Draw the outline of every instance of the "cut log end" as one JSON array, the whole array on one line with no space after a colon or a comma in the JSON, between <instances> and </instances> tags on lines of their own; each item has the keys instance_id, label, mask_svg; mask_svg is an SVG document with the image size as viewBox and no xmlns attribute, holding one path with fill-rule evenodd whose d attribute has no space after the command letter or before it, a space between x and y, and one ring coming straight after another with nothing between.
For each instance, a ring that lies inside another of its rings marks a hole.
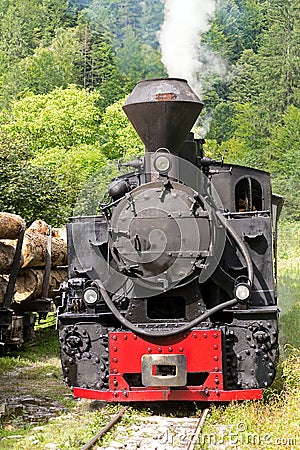
<instances>
[{"instance_id":1,"label":"cut log end","mask_svg":"<svg viewBox=\"0 0 300 450\"><path fill-rule=\"evenodd\" d=\"M14 214L4 212L0 212L0 239L17 239L21 228L25 226L25 222L23 218L21 216Z\"/></svg>"}]
</instances>

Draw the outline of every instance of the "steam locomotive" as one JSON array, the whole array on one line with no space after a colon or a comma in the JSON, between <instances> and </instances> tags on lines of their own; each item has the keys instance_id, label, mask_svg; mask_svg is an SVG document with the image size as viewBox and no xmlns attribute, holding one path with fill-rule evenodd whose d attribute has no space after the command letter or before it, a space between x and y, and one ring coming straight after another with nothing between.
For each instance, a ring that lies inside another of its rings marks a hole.
<instances>
[{"instance_id":1,"label":"steam locomotive","mask_svg":"<svg viewBox=\"0 0 300 450\"><path fill-rule=\"evenodd\" d=\"M203 140L195 138L190 131L202 109L203 105L184 79L167 79L144 80L138 84L122 107L145 145L145 155L119 166L128 171L113 179L107 191L107 201L100 204L101 215L72 217L67 225L68 241L69 279L61 287L61 304L58 309L58 326L62 366L65 382L72 387L75 396L112 402L178 400L201 401L223 401L257 399L262 396L262 389L270 385L275 375L278 340L278 313L276 287L276 230L283 199L272 193L269 173L210 159L203 154Z\"/></svg>"}]
</instances>

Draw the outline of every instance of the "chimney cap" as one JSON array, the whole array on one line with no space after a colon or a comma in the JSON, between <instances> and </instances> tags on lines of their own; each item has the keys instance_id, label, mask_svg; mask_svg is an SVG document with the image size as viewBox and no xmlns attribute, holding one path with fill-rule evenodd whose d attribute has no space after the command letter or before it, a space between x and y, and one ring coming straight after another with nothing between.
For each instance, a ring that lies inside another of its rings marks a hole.
<instances>
[{"instance_id":1,"label":"chimney cap","mask_svg":"<svg viewBox=\"0 0 300 450\"><path fill-rule=\"evenodd\" d=\"M144 143L147 151L153 152L162 147L167 147L174 155L178 153L184 141L195 122L202 109L203 105L188 84L186 80L178 78L164 78L162 79L156 79L144 80L138 83L128 98L123 107L126 114Z\"/></svg>"}]
</instances>

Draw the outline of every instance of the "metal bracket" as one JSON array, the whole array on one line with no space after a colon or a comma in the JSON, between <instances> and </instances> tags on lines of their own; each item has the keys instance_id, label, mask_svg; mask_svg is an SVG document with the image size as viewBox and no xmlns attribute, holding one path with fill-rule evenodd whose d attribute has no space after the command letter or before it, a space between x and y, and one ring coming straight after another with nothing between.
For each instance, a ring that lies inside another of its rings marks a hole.
<instances>
[{"instance_id":1,"label":"metal bracket","mask_svg":"<svg viewBox=\"0 0 300 450\"><path fill-rule=\"evenodd\" d=\"M14 291L15 286L20 266L20 261L25 231L26 227L25 223L20 226L15 254L14 255L12 266L10 277L4 297L3 306L4 309L10 308L12 302Z\"/></svg>"},{"instance_id":2,"label":"metal bracket","mask_svg":"<svg viewBox=\"0 0 300 450\"><path fill-rule=\"evenodd\" d=\"M160 355L155 354L151 355L142 355L142 382L144 386L186 386L187 382L186 357L185 355Z\"/></svg>"},{"instance_id":3,"label":"metal bracket","mask_svg":"<svg viewBox=\"0 0 300 450\"><path fill-rule=\"evenodd\" d=\"M46 258L44 275L43 280L41 298L43 299L47 298L48 294L50 278L51 268L51 261L52 241L52 230L51 226L48 226L47 236L46 253Z\"/></svg>"}]
</instances>

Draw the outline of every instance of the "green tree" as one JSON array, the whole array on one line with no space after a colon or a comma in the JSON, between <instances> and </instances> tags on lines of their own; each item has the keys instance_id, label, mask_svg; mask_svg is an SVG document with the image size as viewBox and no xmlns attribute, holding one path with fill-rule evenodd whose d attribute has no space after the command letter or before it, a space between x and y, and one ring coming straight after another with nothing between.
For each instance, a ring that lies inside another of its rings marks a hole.
<instances>
[{"instance_id":1,"label":"green tree","mask_svg":"<svg viewBox=\"0 0 300 450\"><path fill-rule=\"evenodd\" d=\"M106 157L110 159L116 159L120 158L131 159L135 156L141 154L144 147L141 141L122 108L125 100L121 100L108 107L104 115L100 128L102 150Z\"/></svg>"},{"instance_id":2,"label":"green tree","mask_svg":"<svg viewBox=\"0 0 300 450\"><path fill-rule=\"evenodd\" d=\"M126 78L122 76L117 68L114 56L107 38L90 30L87 25L81 25L75 28L58 29L50 45L46 47L40 45L33 54L18 61L2 78L2 87L0 96L3 105L7 105L12 98L23 96L27 91L36 94L43 94L48 93L57 87L65 88L70 84L77 84L85 88L96 89L102 97L100 101L103 109L125 94Z\"/></svg>"},{"instance_id":3,"label":"green tree","mask_svg":"<svg viewBox=\"0 0 300 450\"><path fill-rule=\"evenodd\" d=\"M0 98L3 105L8 104L11 99L25 94L29 92L36 94L45 94L58 87L66 88L68 84L77 83L80 77L80 70L79 65L82 59L82 47L79 38L79 33L77 29L58 29L55 37L52 41L50 46L46 47L40 45L31 56L21 59L2 76L2 86Z\"/></svg>"},{"instance_id":4,"label":"green tree","mask_svg":"<svg viewBox=\"0 0 300 450\"><path fill-rule=\"evenodd\" d=\"M230 102L224 102L217 104L213 111L213 115L212 116L209 125L209 129L206 138L211 140L215 140L220 145L224 141L229 140L234 134L237 125L234 119L236 113L236 109L234 104Z\"/></svg>"},{"instance_id":5,"label":"green tree","mask_svg":"<svg viewBox=\"0 0 300 450\"><path fill-rule=\"evenodd\" d=\"M99 93L93 92L78 88L71 84L67 89L57 88L49 93L42 95L29 94L22 99L12 102L10 109L2 112L1 120L2 124L1 128L6 131L9 135L25 142L30 142L30 148L33 155L47 151L48 148L61 147L67 150L75 146L85 144L93 144L98 140L99 134L99 126L101 118L98 103L100 97Z\"/></svg>"},{"instance_id":6,"label":"green tree","mask_svg":"<svg viewBox=\"0 0 300 450\"><path fill-rule=\"evenodd\" d=\"M262 45L258 53L258 70L260 94L255 103L261 104L272 121L280 120L280 118L290 104L299 105L300 99L300 73L299 69L300 49L300 35L299 31L300 21L300 12L299 5L297 0L275 0L269 13L273 19L269 30L265 32L262 38Z\"/></svg>"},{"instance_id":7,"label":"green tree","mask_svg":"<svg viewBox=\"0 0 300 450\"><path fill-rule=\"evenodd\" d=\"M300 175L300 149L299 145L300 139L300 109L292 105L288 108L283 117L283 123L279 125L274 129L270 145L271 160L270 169L273 175L274 189L285 196L284 216L290 219L300 220L300 187L299 183Z\"/></svg>"},{"instance_id":8,"label":"green tree","mask_svg":"<svg viewBox=\"0 0 300 450\"><path fill-rule=\"evenodd\" d=\"M295 0L275 0L271 3L267 1L261 2L261 7L265 14L264 20L256 30L257 36L256 41L248 39L248 44L244 46L245 40L240 39L245 49L236 50L239 58L232 67L230 82L223 94L215 87L209 95L215 102L211 124L211 129L207 137L215 141L218 146L213 150L220 153L227 149L227 160L267 170L271 170L277 187L279 185L275 180L280 180L282 190L278 189L279 192L287 192L287 186L280 175L282 168L272 152L272 143L274 139L278 140L273 131L279 128L282 132L287 129L287 118L286 113L292 104L298 108L300 94L299 55L299 5ZM247 37L247 25L245 28L245 6L250 6L250 2L231 0L230 5L231 16L235 18L234 25L243 24L241 30ZM238 36L237 28L228 33ZM289 178L294 182L291 172L285 171ZM252 5L259 7L258 2L252 2ZM231 14L234 8L237 14ZM295 201L294 208L298 209ZM223 46L225 43L219 40ZM211 142L211 148L215 145Z\"/></svg>"},{"instance_id":9,"label":"green tree","mask_svg":"<svg viewBox=\"0 0 300 450\"><path fill-rule=\"evenodd\" d=\"M160 53L147 44L141 43L140 39L131 26L127 26L122 47L117 52L117 58L118 64L122 73L126 74L133 84L142 79L151 78L158 78L166 74L160 59Z\"/></svg>"},{"instance_id":10,"label":"green tree","mask_svg":"<svg viewBox=\"0 0 300 450\"><path fill-rule=\"evenodd\" d=\"M53 225L59 225L65 222L69 214L68 203L68 192L54 181L54 173L49 169L31 164L30 159L30 147L23 142L16 139L12 139L5 133L0 131L0 180L1 186L0 209L9 212L20 214L29 223L38 218L44 219Z\"/></svg>"},{"instance_id":11,"label":"green tree","mask_svg":"<svg viewBox=\"0 0 300 450\"><path fill-rule=\"evenodd\" d=\"M164 0L148 0L141 1L125 0L94 0L83 12L91 26L97 31L102 33L104 31L109 32L113 38L113 46L117 53L122 46L126 35L126 27L131 27L138 38L141 44L147 44L156 49L158 46L157 31L159 30L163 20Z\"/></svg>"},{"instance_id":12,"label":"green tree","mask_svg":"<svg viewBox=\"0 0 300 450\"><path fill-rule=\"evenodd\" d=\"M75 87L70 85L67 89L58 88L44 95L28 95L20 100L12 102L10 109L2 114L0 131L6 134L12 142L17 142L27 148L29 164L37 169L42 167L51 174L51 179L67 193L62 204L63 210L69 213L82 186L89 177L106 161L99 144L99 128L101 117L100 111L98 106L99 94Z\"/></svg>"},{"instance_id":13,"label":"green tree","mask_svg":"<svg viewBox=\"0 0 300 450\"><path fill-rule=\"evenodd\" d=\"M139 32L140 37L143 42L144 43L149 45L156 49L159 45L158 40L157 33L160 29L163 22L164 14L164 1L160 0L145 0L141 2L142 11L141 12Z\"/></svg>"},{"instance_id":14,"label":"green tree","mask_svg":"<svg viewBox=\"0 0 300 450\"><path fill-rule=\"evenodd\" d=\"M157 77L165 75L164 69L160 60L160 55L158 45L157 33L163 20L163 1L146 0L142 2L134 2L131 0L122 1L118 0L94 0L88 9L82 12L83 17L89 24L91 30L100 34L105 34L111 36L111 46L116 56L116 60L120 71L129 81L128 87L132 88L136 81L144 78Z\"/></svg>"},{"instance_id":15,"label":"green tree","mask_svg":"<svg viewBox=\"0 0 300 450\"><path fill-rule=\"evenodd\" d=\"M270 139L266 133L266 128L264 112L254 105L249 103L243 104L235 104L235 114L233 120L233 125L235 130L232 137L226 141L222 142L220 151L226 151L227 156L226 161L257 168L264 170L268 170L270 163L271 156L269 147Z\"/></svg>"},{"instance_id":16,"label":"green tree","mask_svg":"<svg viewBox=\"0 0 300 450\"><path fill-rule=\"evenodd\" d=\"M41 2L38 0L5 0L0 7L0 50L6 54L8 63L10 64L21 58L25 57L31 54L36 47L42 42L49 43L54 34L54 30L60 27L67 22L68 14L68 0L44 0Z\"/></svg>"},{"instance_id":17,"label":"green tree","mask_svg":"<svg viewBox=\"0 0 300 450\"><path fill-rule=\"evenodd\" d=\"M127 81L125 76L121 75L120 71L118 70L114 55L110 44L108 35L94 31L86 23L79 27L80 33L80 38L82 49L82 57L80 63L80 71L79 84L86 88L96 89L100 94L102 98L101 103L103 109L125 95Z\"/></svg>"},{"instance_id":18,"label":"green tree","mask_svg":"<svg viewBox=\"0 0 300 450\"><path fill-rule=\"evenodd\" d=\"M269 7L269 0L217 0L217 4L215 16L212 21L210 29L204 37L203 42L208 43L211 48L221 54L232 64L237 61L245 49L253 49L255 52L259 48L261 35L264 30L268 28L268 23L266 13Z\"/></svg>"},{"instance_id":19,"label":"green tree","mask_svg":"<svg viewBox=\"0 0 300 450\"><path fill-rule=\"evenodd\" d=\"M97 205L104 191L112 177L111 174L110 166L99 144L83 144L72 147L67 151L61 147L56 147L49 149L43 154L39 155L32 160L32 164L37 167L42 167L52 172L55 181L61 189L65 190L68 194L65 198L64 209L69 215L77 205L82 196L82 192L84 192L84 197L91 195L97 195L96 204ZM91 185L91 179L97 177L97 181L98 185L93 187L94 192L88 192ZM93 210L92 214L96 214L96 209ZM117 168L117 163L114 167Z\"/></svg>"},{"instance_id":20,"label":"green tree","mask_svg":"<svg viewBox=\"0 0 300 450\"><path fill-rule=\"evenodd\" d=\"M261 81L259 75L259 59L257 54L251 49L246 49L242 54L239 60L234 67L232 71L232 78L229 90L229 97L231 101L238 103L247 103L251 102L255 104L258 102L258 99L261 92Z\"/></svg>"}]
</instances>

